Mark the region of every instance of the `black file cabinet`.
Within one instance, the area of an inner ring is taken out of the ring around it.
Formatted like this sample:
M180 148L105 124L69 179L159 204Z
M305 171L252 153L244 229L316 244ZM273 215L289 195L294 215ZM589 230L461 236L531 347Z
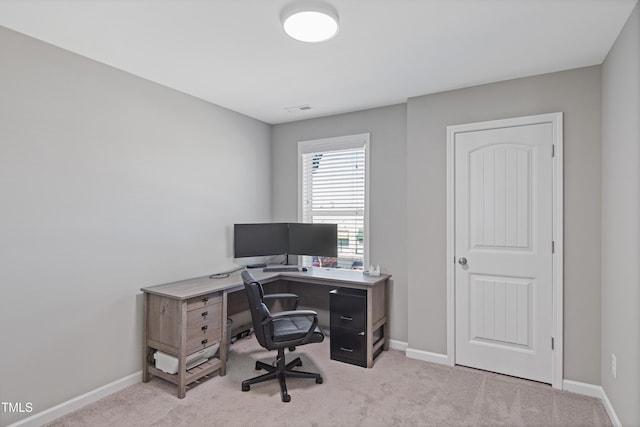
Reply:
M364 367L367 367L367 347L366 343L367 335L367 300L366 291L358 289L339 288L330 291L330 337L331 359Z

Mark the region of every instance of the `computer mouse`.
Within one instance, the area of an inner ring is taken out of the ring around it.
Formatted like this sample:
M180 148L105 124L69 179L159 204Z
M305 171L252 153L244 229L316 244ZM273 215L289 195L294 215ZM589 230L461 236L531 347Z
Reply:
M308 270L308 268L306 267L302 267L301 270L303 272L307 272Z

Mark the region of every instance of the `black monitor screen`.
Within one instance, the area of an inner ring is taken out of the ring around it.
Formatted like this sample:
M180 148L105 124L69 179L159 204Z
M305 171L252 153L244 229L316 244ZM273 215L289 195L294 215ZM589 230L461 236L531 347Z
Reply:
M253 224L234 224L234 258L266 256L286 254L288 251L288 223L257 223Z
M289 254L332 257L337 257L337 224L331 224L289 223Z

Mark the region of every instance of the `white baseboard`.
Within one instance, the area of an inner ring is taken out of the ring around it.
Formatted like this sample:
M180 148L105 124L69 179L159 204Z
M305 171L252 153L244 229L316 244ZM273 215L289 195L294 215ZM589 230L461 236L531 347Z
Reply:
M603 388L603 394L602 401L609 416L613 425L616 427L622 427L622 424L617 415L606 393Z
M24 419L10 425L9 427L35 427L43 425L83 407L100 399L111 394L142 381L142 371L140 371L105 385L50 408L32 415Z
M404 351L408 348L408 343L406 342L395 340L390 339L389 341L389 345L390 349Z
M601 386L569 380L564 379L563 382L563 390L579 394L602 399L604 394L604 390Z
M571 392L601 399L607 413L612 423L616 427L623 427L603 387L595 385L569 380L563 380L563 390Z
M452 366L450 361L448 355L444 354L436 353L420 350L415 349L407 348L405 353L406 357L410 358L429 362L443 365Z

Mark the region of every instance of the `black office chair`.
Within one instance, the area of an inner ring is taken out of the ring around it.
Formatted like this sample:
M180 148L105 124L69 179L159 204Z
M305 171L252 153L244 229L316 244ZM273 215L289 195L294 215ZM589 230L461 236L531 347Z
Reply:
M288 363L285 362L284 348L288 348L292 351L298 346L310 343L316 343L324 341L324 336L317 326L318 321L316 312L309 310L296 310L298 296L294 294L276 294L264 295L261 283L255 280L249 272L243 270L242 275L248 299L256 338L261 346L268 350L278 350L275 367L256 360L255 370L265 369L268 373L242 382L242 391L250 391L250 385L274 379L278 380L281 390L282 402L288 402L292 399L287 392L286 377L313 378L318 385L323 382L320 374L292 370L297 366L302 366L302 362L299 357ZM294 310L271 313L263 301L271 299L294 299Z

